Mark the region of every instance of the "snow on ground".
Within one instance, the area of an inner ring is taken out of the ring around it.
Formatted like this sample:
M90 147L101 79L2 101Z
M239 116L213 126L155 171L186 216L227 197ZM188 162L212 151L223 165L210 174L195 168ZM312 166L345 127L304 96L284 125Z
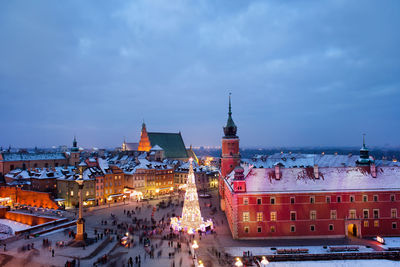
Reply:
M276 250L271 250L271 248L269 247L227 247L226 246L225 251L233 256L243 256L243 252L246 251L251 251L254 256L272 255L276 254ZM326 250L321 246L293 246L291 247L276 247L276 249L309 249L309 253L307 254L316 254L331 253L335 253L329 251L329 245ZM372 252L375 250L374 249L359 245L355 245L359 247L358 253L359 252ZM349 253L354 253L354 251L349 251ZM344 244L343 246L339 246L341 247L345 246ZM338 247L336 246L331 246L334 247ZM343 253L347 253L345 252L340 252Z
M313 261L291 262L271 262L267 267L320 267L318 266L327 267L355 267L353 266L362 267L371 267L382 266L389 267L400 266L400 262L387 260L336 260L334 261Z
M400 237L384 237L385 243L384 245L380 245L382 248L387 249L391 247L394 247L399 248L400 246Z
M14 221L6 219L0 219L0 224L6 225L12 228L14 234L15 230L16 231L24 230L31 227L30 225L24 224Z

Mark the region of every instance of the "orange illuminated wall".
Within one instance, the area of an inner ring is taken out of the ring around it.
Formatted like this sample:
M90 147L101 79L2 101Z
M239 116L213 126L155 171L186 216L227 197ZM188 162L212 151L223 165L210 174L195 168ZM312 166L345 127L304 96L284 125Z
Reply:
M34 207L39 207L53 209L57 209L60 207L50 198L50 193L33 191L23 190L19 188L7 186L2 186L0 189L0 197L10 197L14 203L18 203L22 205L26 205Z
M7 211L5 214L4 218L7 219L25 224L27 224L31 226L39 225L45 223L57 220L58 219L53 218L36 216L34 215L22 213Z
M146 126L143 122L142 126L141 137L139 142L138 151L142 151L149 152L151 148L150 140L149 139L146 128Z

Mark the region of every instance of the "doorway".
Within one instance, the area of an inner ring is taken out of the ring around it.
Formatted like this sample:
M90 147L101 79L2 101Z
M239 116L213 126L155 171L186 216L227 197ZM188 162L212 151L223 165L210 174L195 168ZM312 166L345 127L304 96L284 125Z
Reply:
M357 231L357 227L356 224L349 224L347 228L348 232L348 236L352 236L357 237L358 235Z

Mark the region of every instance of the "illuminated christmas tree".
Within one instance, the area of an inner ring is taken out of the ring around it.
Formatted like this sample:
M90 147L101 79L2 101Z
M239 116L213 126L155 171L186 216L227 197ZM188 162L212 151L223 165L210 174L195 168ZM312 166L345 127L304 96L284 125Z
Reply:
M184 202L181 221L181 227L189 230L190 228L194 229L198 229L203 222L202 218L198 199L198 195L195 181L195 177L192 164L192 159L190 159L190 165Z
M205 231L213 226L211 220L204 222L201 214L198 198L197 188L195 181L195 177L192 164L193 159L190 159L190 165L187 183L183 209L181 218L176 218L178 217L171 218L171 225L175 230L179 230L183 229L192 234L193 233L198 230Z

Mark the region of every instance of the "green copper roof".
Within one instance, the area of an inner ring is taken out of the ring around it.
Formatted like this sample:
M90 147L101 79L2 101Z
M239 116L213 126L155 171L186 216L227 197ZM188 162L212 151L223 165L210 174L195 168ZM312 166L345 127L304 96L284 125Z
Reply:
M227 121L226 127L236 127L236 126L230 114Z
M148 132L148 136L152 147L156 145L160 146L164 151L166 159L167 158L188 158L188 157L184 143L182 137L180 133L164 133Z

